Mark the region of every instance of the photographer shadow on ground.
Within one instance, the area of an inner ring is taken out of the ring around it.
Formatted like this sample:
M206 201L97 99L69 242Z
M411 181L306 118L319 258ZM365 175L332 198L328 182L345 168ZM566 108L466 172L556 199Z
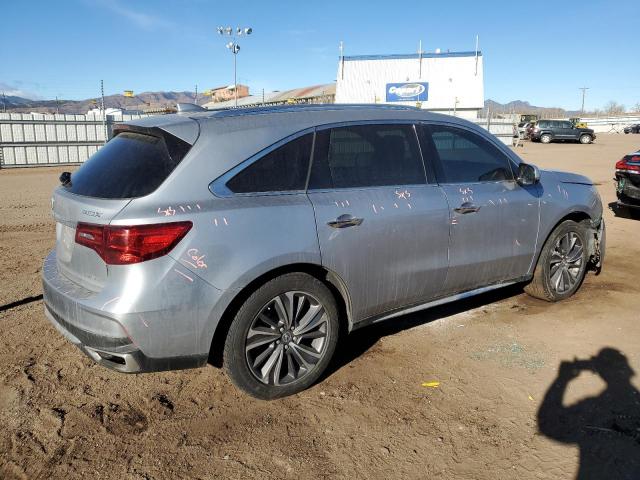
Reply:
M580 446L580 463L576 480L595 479L640 479L640 393L630 382L635 373L630 366L624 354L614 348L603 348L596 356L588 360L565 361L560 364L558 376L548 390L538 412L538 424L540 432L552 439L560 442ZM563 397L570 382L578 376L581 371L590 371L600 376L606 383L606 388L599 396L586 398L571 406L563 406Z

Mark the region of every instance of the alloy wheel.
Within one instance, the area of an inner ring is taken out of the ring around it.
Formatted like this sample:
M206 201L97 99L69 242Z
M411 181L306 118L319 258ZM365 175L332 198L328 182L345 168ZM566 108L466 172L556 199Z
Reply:
M246 360L250 371L260 382L276 386L289 384L299 380L308 374L323 357L328 343L328 336L331 332L327 314L322 304L314 297L306 292L296 291L288 291L270 300L253 320L246 336L245 349Z
M569 232L558 239L551 253L549 263L549 276L551 288L558 294L563 294L572 289L580 280L583 264L583 257L584 247L580 238L575 232Z

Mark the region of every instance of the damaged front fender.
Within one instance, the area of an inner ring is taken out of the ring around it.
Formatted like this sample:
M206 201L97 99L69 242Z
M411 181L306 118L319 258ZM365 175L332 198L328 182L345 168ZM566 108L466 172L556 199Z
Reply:
M591 268L597 276L601 272L605 254L606 242L606 229L604 219L600 218L597 222L590 222L589 233L589 255L590 253L589 262Z

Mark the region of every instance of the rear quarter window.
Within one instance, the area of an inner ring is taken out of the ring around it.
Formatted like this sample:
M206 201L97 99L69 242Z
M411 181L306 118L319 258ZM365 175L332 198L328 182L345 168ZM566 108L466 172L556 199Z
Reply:
M313 141L313 134L309 133L295 139L283 145L268 153L241 171L225 184L233 193L255 193L301 191L305 189L306 182Z
M125 132L117 135L87 160L71 177L71 184L64 187L72 193L83 196L108 199L120 199L146 196L158 188L171 173L186 154L191 146L187 143L168 134L166 138L131 132Z

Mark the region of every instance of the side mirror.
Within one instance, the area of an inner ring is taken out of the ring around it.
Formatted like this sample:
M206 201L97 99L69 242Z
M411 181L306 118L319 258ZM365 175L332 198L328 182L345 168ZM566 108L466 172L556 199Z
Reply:
M520 163L518 167L517 176L516 180L519 185L524 186L529 186L534 185L538 183L540 179L540 172L538 168L534 165L524 163Z
M66 171L62 173L59 178L60 181L62 186L66 186L71 184L71 173L67 171Z

